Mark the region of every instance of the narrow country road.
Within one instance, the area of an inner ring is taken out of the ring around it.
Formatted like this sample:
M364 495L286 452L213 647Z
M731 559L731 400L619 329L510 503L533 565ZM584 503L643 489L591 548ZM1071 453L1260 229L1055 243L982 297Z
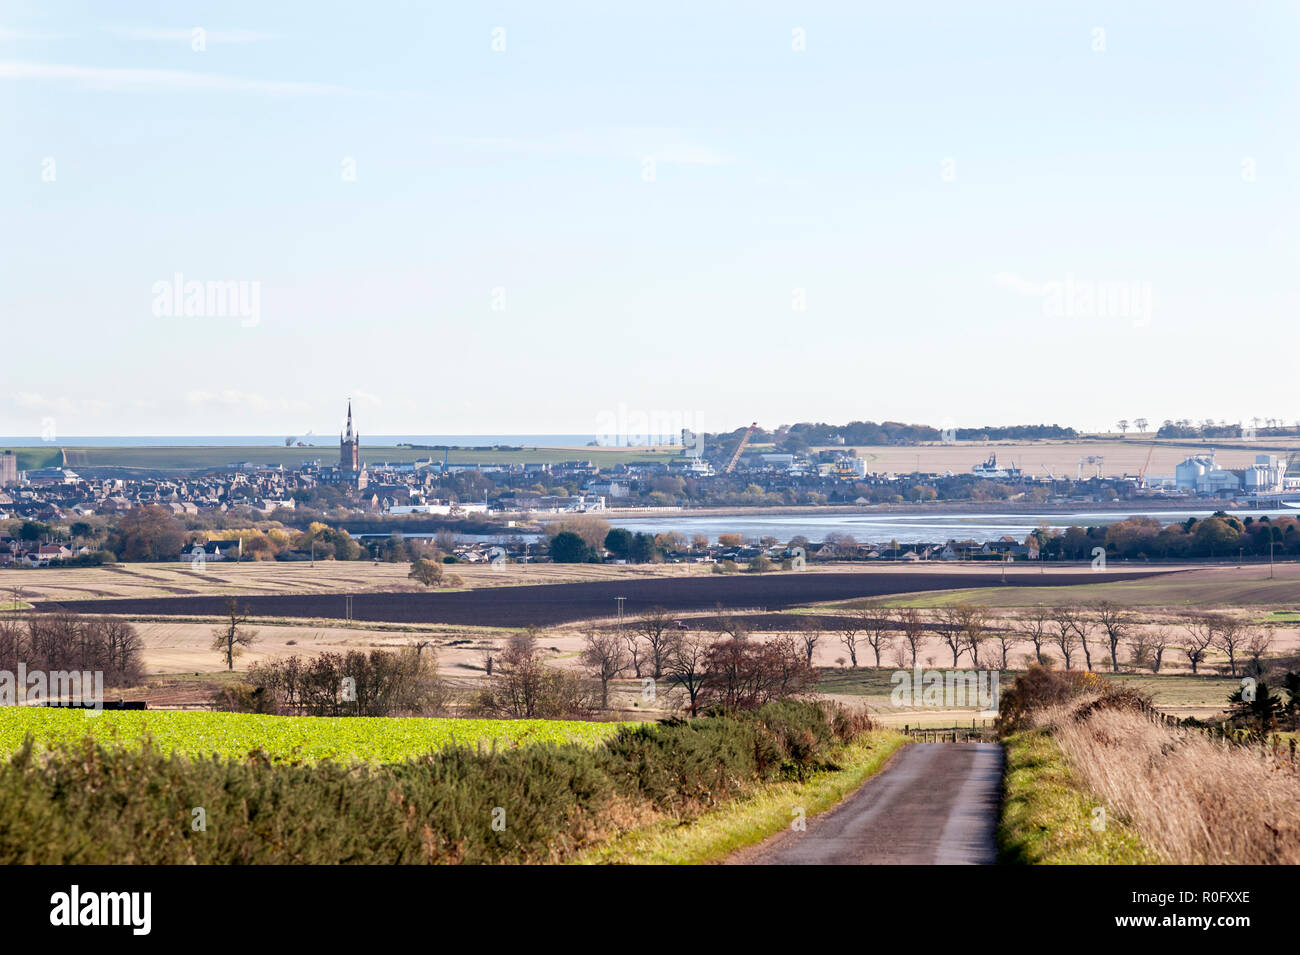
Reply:
M832 810L807 820L806 831L788 830L730 857L728 864L824 865L829 864L990 864L996 862L995 829L999 805L1003 758L1002 747L991 743L915 743L902 747L881 771Z

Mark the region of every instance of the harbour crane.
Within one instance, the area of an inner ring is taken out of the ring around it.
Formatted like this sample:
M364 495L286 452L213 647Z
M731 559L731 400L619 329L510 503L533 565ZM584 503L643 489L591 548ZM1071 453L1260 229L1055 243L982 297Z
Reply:
M1145 475L1149 467L1155 446L1154 442L1150 447L1145 461L1138 473L1138 487L1145 487Z
M725 474L730 474L737 463L743 451L751 439L757 427L757 422L753 422L749 427L739 443L723 472Z

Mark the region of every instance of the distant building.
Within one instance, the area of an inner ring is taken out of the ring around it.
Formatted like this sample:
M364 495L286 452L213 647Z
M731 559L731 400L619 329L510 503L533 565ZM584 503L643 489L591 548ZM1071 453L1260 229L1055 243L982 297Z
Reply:
M1282 491L1286 469L1286 460L1278 455L1270 454L1260 454L1256 456L1255 463L1244 470L1243 476L1245 490L1254 492L1267 493Z
M365 469L361 463L360 454L359 433L354 432L351 404L349 398L347 411L346 430L340 434L340 447L339 464L337 469L322 469L320 475L322 483L345 486L358 490L364 490L368 483L368 476Z
M10 486L18 483L17 457L12 450L5 450L0 456L0 487Z
M71 485L80 482L80 477L76 472L63 468L58 467L28 470L26 479L32 484L55 485Z
M1204 495L1220 496L1240 491L1243 481L1236 472L1221 468L1217 465L1214 452L1193 455L1176 466L1175 473L1175 485L1177 489Z

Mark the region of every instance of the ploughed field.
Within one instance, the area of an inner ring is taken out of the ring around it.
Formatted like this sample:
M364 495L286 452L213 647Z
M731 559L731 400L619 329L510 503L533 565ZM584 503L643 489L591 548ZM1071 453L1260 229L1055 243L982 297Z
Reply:
M1098 576L1087 571L1074 574L1008 573L1004 585L999 573L834 573L790 572L729 577L661 578L493 588L467 591L420 593L358 593L351 596L351 613L353 620L497 627L548 626L614 616L617 597L625 597L624 612L630 616L659 606L675 612L722 610L781 610L813 603L962 588L1056 586L1095 583ZM183 596L173 597L37 602L36 610L119 614L133 616L221 616L226 610L226 596ZM269 618L341 619L347 616L347 598L344 594L240 595L238 604L254 617ZM1140 579L1152 572L1106 573L1106 581Z

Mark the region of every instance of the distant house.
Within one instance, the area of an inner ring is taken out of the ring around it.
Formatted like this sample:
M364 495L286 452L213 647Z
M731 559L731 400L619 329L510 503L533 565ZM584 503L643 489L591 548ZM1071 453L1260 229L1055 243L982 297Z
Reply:
M47 545L41 545L23 555L22 562L29 567L39 567L48 566L52 561L66 559L73 556L73 551L60 544L51 544Z
M240 544L238 540L219 540L202 543L196 543L183 548L178 558L180 562L190 562L197 558L207 561L238 560L240 550Z

